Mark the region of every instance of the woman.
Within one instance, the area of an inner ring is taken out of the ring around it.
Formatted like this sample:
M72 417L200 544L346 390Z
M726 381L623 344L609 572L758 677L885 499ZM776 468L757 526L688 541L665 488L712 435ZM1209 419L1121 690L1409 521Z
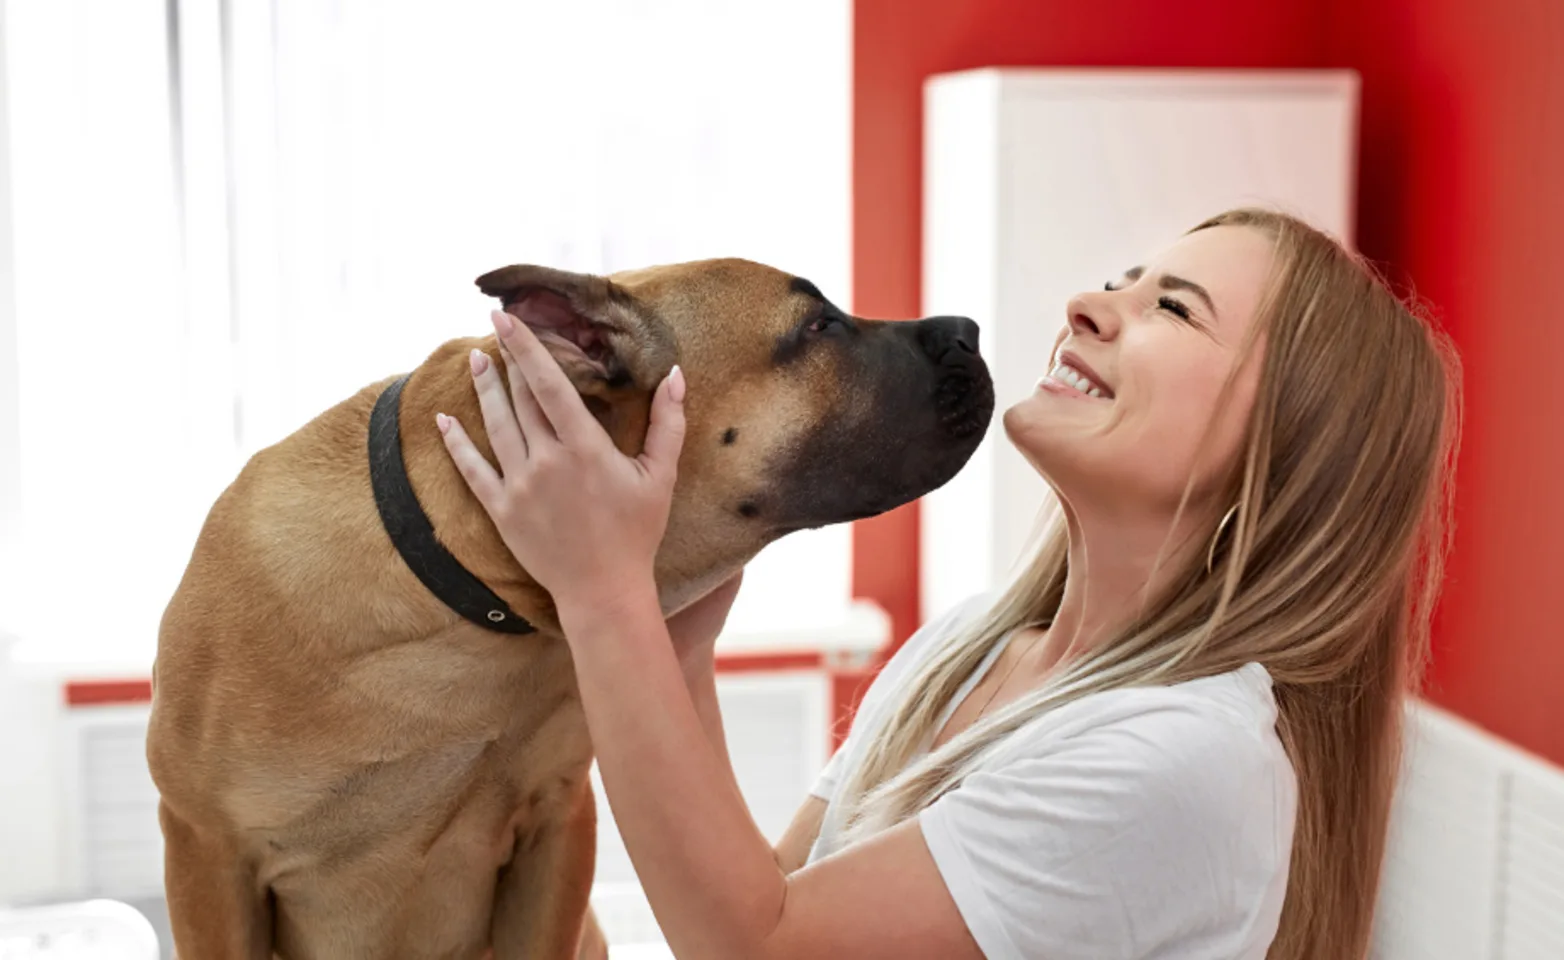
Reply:
M737 589L736 580L664 625L650 576L682 440L684 379L676 368L658 391L645 452L635 461L616 453L534 338L497 314L514 390L482 362L475 375L489 432L520 430L528 452L492 470L450 418L440 417L449 450L522 564L554 594L573 654L605 787L627 847L672 950L679 958L1348 958L1365 956L1397 764L1402 700L1417 677L1440 573L1457 405L1454 355L1353 254L1283 214L1238 209L1200 225L1152 262L1071 301L1054 356L1037 360L1045 378L1003 417L1006 434L1058 495L1060 521L1013 584L932 621L899 650L870 688L848 737L775 851L757 831L732 782L712 685L712 645Z

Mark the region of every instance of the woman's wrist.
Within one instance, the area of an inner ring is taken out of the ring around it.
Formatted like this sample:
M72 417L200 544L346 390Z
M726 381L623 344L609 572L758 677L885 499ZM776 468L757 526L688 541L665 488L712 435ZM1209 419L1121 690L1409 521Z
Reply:
M570 592L555 592L555 600L559 621L572 647L610 633L622 637L627 631L636 642L644 637L669 647L688 686L715 674L715 647L741 583L741 572L673 615L664 620L659 593L649 571L643 575L608 576Z
M571 641L582 635L595 633L607 628L618 629L628 622L645 619L661 623L662 618L657 589L651 577L647 576L644 583L628 578L620 578L614 586L585 587L579 592L566 593L555 591L554 598L557 615L567 639Z

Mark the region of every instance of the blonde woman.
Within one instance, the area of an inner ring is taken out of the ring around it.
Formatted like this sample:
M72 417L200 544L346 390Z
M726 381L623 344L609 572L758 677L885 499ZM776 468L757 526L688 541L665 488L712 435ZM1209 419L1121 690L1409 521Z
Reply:
M630 854L673 953L680 958L1286 958L1360 958L1366 954L1397 762L1403 701L1417 677L1440 573L1457 407L1454 355L1353 254L1300 222L1275 213L1239 209L1203 223L1153 260L1068 303L1055 354L1037 357L1039 388L1004 413L1005 433L1058 496L1060 521L1012 584L936 617L899 650L871 687L844 743L775 850L757 830L733 785L712 684L712 645L738 586L733 582L664 625L650 576L682 441L684 380L676 369L658 391L645 453L635 461L617 453L532 336L497 317L519 389L488 367L475 376L490 433L521 430L530 453L492 469L449 417L439 419L451 453L523 565L554 594L569 639L606 791Z

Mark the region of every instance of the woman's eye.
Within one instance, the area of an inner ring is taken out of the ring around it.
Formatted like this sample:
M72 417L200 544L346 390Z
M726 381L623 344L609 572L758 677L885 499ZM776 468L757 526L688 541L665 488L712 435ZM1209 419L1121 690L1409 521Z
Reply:
M1112 280L1105 282L1103 289L1106 292L1115 292L1118 288L1115 287Z
M1172 297L1164 296L1158 299L1158 308L1173 314L1186 321L1191 320L1191 312L1187 306Z

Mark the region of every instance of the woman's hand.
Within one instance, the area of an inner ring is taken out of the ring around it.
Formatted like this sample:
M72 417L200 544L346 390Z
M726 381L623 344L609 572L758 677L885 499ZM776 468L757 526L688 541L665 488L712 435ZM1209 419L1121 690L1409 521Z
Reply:
M550 592L561 611L611 608L622 600L653 590L653 560L666 528L685 424L683 406L685 383L677 366L656 389L643 453L633 458L621 454L589 411L568 378L531 331L501 310L491 313L508 376L504 380L485 354L475 350L469 358L486 430L499 470L481 455L456 419L442 414L436 417L448 450L466 482L490 516L507 546L530 576Z

